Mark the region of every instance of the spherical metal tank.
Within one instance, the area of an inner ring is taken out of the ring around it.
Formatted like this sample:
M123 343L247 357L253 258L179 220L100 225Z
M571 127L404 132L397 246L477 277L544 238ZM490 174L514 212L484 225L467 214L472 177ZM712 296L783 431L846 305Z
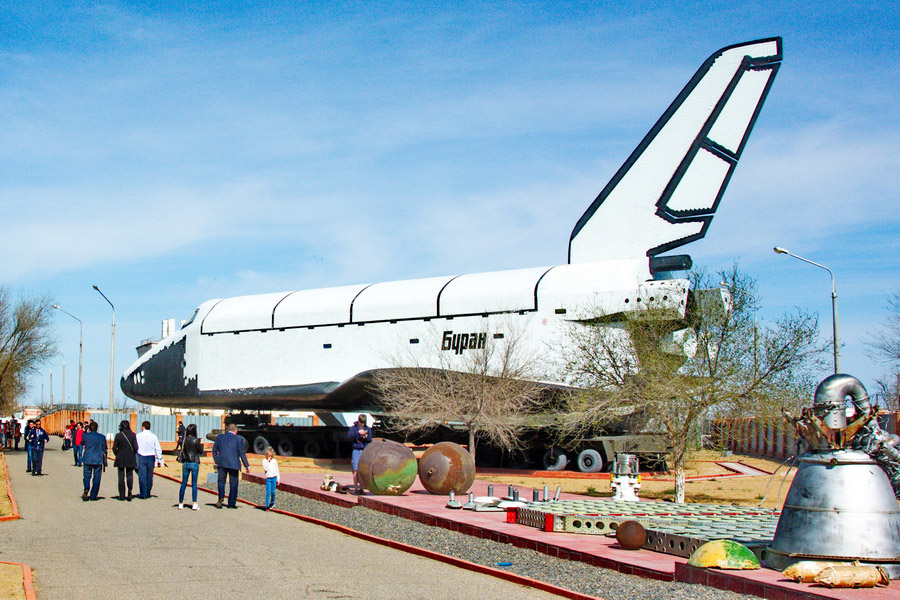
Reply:
M475 480L475 463L470 453L464 447L452 442L440 442L425 451L419 460L418 475L422 484L430 494L445 495L450 493L463 494L469 490Z
M377 495L400 495L410 488L415 480L417 472L417 462L415 456L411 450L402 444L396 442L378 438L374 440L364 449L359 458L359 480L365 488Z
M622 522L617 528L615 536L621 547L627 550L638 550L646 541L647 536L645 528L638 521L632 520Z

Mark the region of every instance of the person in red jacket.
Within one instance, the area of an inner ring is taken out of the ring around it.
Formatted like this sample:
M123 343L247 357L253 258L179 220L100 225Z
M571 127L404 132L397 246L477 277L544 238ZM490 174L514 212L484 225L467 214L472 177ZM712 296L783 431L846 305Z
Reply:
M75 466L82 466L83 439L84 431L82 422L76 423L72 438Z

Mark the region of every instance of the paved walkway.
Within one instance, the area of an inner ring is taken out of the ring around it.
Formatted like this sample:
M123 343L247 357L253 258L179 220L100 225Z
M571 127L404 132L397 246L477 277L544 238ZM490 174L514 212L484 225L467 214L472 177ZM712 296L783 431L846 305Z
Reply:
M6 456L13 490L22 519L1 524L4 543L0 545L0 560L28 563L34 570L38 600L88 597L97 600L137 597L148 599L215 595L220 598L423 599L493 598L548 599L556 596L395 550L284 516L241 505L236 510L214 509L215 496L200 491L200 511L176 510L178 484L158 477L154 479L153 499L117 502L116 469L108 469L103 478L98 502L82 502L82 469L72 466L71 453L59 451L56 437L45 454L42 478L25 473L25 452L8 452Z

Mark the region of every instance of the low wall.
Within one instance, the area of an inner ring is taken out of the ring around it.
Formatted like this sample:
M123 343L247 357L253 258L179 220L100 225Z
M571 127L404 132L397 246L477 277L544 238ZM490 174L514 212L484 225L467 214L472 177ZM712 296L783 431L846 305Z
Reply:
M186 425L193 424L197 425L199 438L204 438L212 429L224 429L224 416L194 415L162 415L146 413L117 413L99 412L93 413L87 410L61 410L42 416L42 426L52 435L63 435L65 427L72 421L79 422L86 422L94 419L98 424L98 431L104 435L117 433L119 425L122 420L129 420L133 432L140 431L140 424L145 421L150 421L151 429L161 441L166 442L176 442L178 424L182 422Z
M796 435L794 428L780 418L761 418L749 417L736 419L719 419L713 422L711 428L711 436L714 444L739 453L762 455L777 459L783 459L796 454L805 448L805 442ZM900 413L882 413L877 416L880 427L890 433L900 432ZM801 445L798 450L798 441Z

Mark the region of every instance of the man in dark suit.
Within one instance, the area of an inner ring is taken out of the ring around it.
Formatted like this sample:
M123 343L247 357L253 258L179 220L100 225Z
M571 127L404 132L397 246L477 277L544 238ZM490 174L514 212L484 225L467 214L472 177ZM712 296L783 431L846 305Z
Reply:
M102 474L102 470L106 463L107 444L105 436L98 432L98 424L92 421L89 426L89 432L83 435L84 454L82 458L84 491L82 495L82 500L97 500Z
M230 483L227 508L237 508L236 504L238 489L238 480L241 463L245 466L246 473L250 472L249 463L245 455L243 438L237 435L237 426L233 423L228 425L228 431L216 437L213 447L212 453L218 472L218 500L216 504L216 508L222 508L225 495L226 478L230 478Z

